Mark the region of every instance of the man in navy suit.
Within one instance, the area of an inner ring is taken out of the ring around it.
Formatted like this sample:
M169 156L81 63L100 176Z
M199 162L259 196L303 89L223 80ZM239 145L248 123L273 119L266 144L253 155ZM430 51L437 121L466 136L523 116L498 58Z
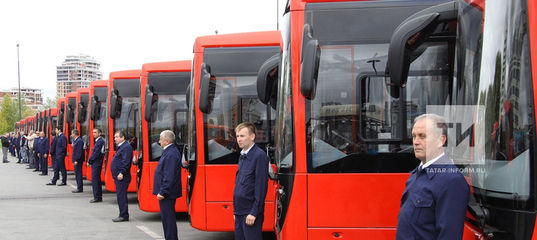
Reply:
M433 114L424 114L415 119L412 135L415 155L421 162L419 166L412 171L401 199L401 208L399 214L396 235L396 239L440 239L451 240L462 239L463 229L469 195L469 188L465 179L453 162L444 152L444 147L447 137L447 126L443 117Z
M90 203L102 202L102 192L101 173L104 156L104 148L105 142L101 135L102 133L100 129L96 128L93 131L93 136L95 139L95 141L92 152L88 161L88 165L91 165L92 180L93 198Z
M48 175L48 164L49 144L49 139L46 137L44 132L40 132L40 137L38 141L37 140L38 146L37 145L38 160L35 162L40 162L41 168L41 174L38 175ZM34 142L35 144L37 139L35 139Z
M59 178L60 171L62 175L62 182L58 186L66 186L66 176L65 159L67 151L67 140L65 136L62 132L61 126L57 126L56 129L55 146L53 154L55 155L55 163L56 167L54 170L54 175L50 183L45 184L48 185L56 185L56 182Z
M115 222L119 222L128 221L129 219L128 207L127 190L131 180L131 176L130 172L131 164L133 153L133 149L131 145L125 140L125 133L121 131L117 131L114 135L114 140L117 145L117 149L115 153L111 162L111 171L114 181L116 188L116 192L119 209L119 216L111 221Z
M154 173L154 180L153 195L155 195L159 201L160 210L164 233L166 240L177 240L178 238L177 227L175 219L175 207L176 199L182 196L181 177L181 155L177 148L174 144L175 140L175 135L171 130L166 130L160 133L159 145L164 149Z
M37 146L35 151L36 159L34 162L35 169L34 172L42 171L41 170L41 159L39 153L39 149L41 142L40 144L41 138L41 132L37 131L36 130L36 134L38 137L34 139L34 146Z
M233 201L235 225L235 240L262 239L262 226L264 218L264 203L267 191L268 183L268 168L269 160L266 153L254 143L256 135L256 130L254 124L245 122L238 125L235 130L236 132L237 143L242 150L238 165L233 196Z
M83 163L85 159L84 141L80 138L78 129L73 129L71 135L74 140L72 144L73 151L72 152L72 160L74 168L75 176L77 184L77 189L72 191L74 193L79 193L83 192L83 177L82 173Z

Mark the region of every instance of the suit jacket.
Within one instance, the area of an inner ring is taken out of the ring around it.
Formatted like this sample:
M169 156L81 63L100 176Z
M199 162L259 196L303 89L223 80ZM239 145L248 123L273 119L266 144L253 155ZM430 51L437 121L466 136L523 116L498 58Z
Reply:
M181 155L175 144L170 144L162 153L161 157L157 166L154 173L154 179L153 194L155 195L159 194L167 198L177 198L182 196L181 173Z
M256 145L254 144L245 156L241 156L239 160L238 168L236 176L233 198L234 214L237 215L245 215L250 214L256 217L263 215L264 211L264 201L266 196L268 184L268 165L269 161L268 157L264 151Z
M116 179L118 174L121 173L125 176L130 176L131 160L132 162L133 151L132 146L126 141L124 141L118 148L112 159L111 164L111 170L113 178Z
M42 156L49 153L49 139L45 137L46 138L39 138L39 140L37 142L37 152L41 154L41 156ZM36 138L34 141L34 145L36 143L35 140L37 140Z
M50 153L53 158L55 155L55 151L56 147L57 137L53 137L52 141L51 142L50 149ZM35 145L35 142L34 143Z
M64 134L62 133L61 135L58 135L54 138L56 139L55 154L58 158L64 159L66 155L67 147L67 140Z
M77 162L81 163L85 161L85 160L84 141L80 138L82 137L77 137L73 144L72 163Z
M396 239L438 239L451 240L462 239L463 229L469 195L469 188L465 179L458 169L445 154L433 164L419 171L417 168L412 171L401 199L401 208L399 213L397 226Z
M97 141L95 141L92 152L88 161L92 166L102 166L102 163L104 158L104 154L102 151L102 149L105 143L104 139L101 137L99 137Z

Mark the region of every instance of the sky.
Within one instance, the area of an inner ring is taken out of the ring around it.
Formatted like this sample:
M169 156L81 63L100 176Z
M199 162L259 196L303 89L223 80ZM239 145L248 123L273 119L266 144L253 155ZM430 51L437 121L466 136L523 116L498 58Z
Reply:
M0 69L2 76L0 83L0 91L18 87L17 52L17 44L20 44L19 51L21 87L37 88L42 89L44 99L56 97L56 66L60 66L66 56L82 54L90 55L100 62L103 78L107 79L110 72L123 70L140 69L143 63L192 59L193 42L197 36L213 35L217 29L218 34L276 30L278 20L283 12L284 0L154 0L150 1L130 0L48 0L0 1Z

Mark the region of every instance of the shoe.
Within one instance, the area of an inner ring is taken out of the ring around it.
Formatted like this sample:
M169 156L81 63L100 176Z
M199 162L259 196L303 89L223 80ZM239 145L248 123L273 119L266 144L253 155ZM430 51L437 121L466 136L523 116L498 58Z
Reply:
M65 186L67 184L65 183L61 183L56 186Z
M45 174L41 173L38 175L43 176L45 176L49 174Z
M101 202L104 200L100 199L92 199L88 202L93 203Z
M50 183L45 184L48 185L56 185L56 183L48 182Z
M119 217L112 219L113 222L118 222L129 221L127 218Z
M84 191L80 190L73 190L72 193L81 193Z

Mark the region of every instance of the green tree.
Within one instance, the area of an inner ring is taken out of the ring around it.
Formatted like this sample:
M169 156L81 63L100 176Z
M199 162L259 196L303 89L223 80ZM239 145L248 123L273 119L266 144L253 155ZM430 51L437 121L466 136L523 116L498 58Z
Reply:
M4 96L2 103L0 105L0 133L11 132L9 131L14 131L14 127L15 123L19 121L19 106L18 101L15 101L9 94ZM21 107L22 115L23 120L25 117L35 115L35 111L28 107L23 103Z

